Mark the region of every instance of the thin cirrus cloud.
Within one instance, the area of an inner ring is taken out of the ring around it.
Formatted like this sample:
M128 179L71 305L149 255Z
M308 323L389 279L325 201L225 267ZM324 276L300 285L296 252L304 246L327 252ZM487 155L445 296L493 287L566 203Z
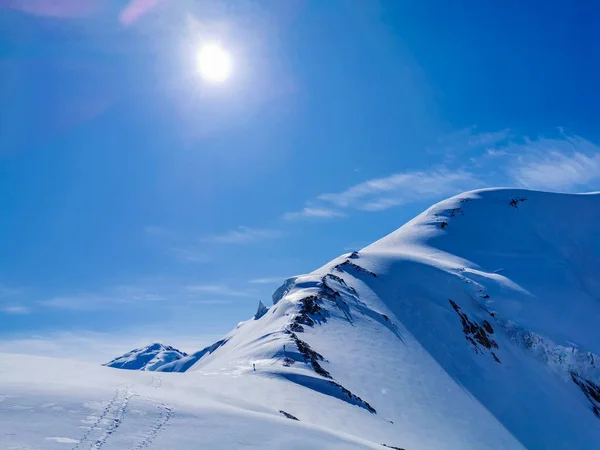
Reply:
M252 297L252 293L242 290L236 289L226 285L222 284L199 284L197 285L192 285L186 286L186 290L191 293L198 294L210 294L218 296L233 297Z
M269 277L265 277L253 279L249 280L249 283L254 284L271 284L282 283L285 279L289 278L285 276L271 276Z
M114 309L114 308L127 306L131 307L153 303L166 301L170 296L170 292L165 292L149 287L130 285L121 285L97 292L79 292L55 296L36 302L39 306L52 309L85 312Z
M335 210L329 208L321 207L304 207L301 211L293 212L289 212L283 215L283 219L289 221L301 220L306 219L330 219L338 217L344 217L345 214Z
M105 311L124 308L131 309L147 308L151 305L155 308L172 308L183 303L201 305L214 305L232 303L228 298L253 297L253 291L249 289L236 289L225 284L182 284L176 280L162 280L159 284L155 283L150 285L129 285L115 286L99 292L82 292L56 296L36 302L36 305L42 308L87 313L95 311Z
M258 229L241 226L236 229L222 234L208 236L202 239L203 242L219 244L245 244L283 237L283 233L279 230L271 229Z
M339 192L320 195L317 199L323 206L311 208L315 210L332 211L331 207L344 210L381 211L418 201L434 201L466 191L494 185L510 185L523 188L571 191L578 190L597 190L600 183L600 147L592 142L581 137L565 135L561 129L560 137L510 140L511 133L508 129L492 132L475 134L472 127L458 132L441 143L450 143L454 146L461 142L464 147L479 149L480 154L461 167L453 170L448 166L438 169L403 172L362 182ZM291 218L310 216L309 207L298 213L289 213ZM477 175L483 168L489 176L484 180Z
M428 152L432 154L443 154L448 157L468 151L472 151L483 148L495 147L507 142L513 134L509 128L497 131L478 132L476 126L470 126L439 137L434 146L428 149Z
M46 300L42 300L38 302L40 306L48 308L63 310L85 312L96 311L100 310L111 309L121 304L128 303L130 302L124 298L83 293L78 295L60 296L53 297Z
M167 254L180 262L189 263L206 263L210 261L210 256L200 247L196 241L188 237L183 233L179 234L167 228L158 226L145 226L143 229L144 233L153 239L153 242L158 243Z
M407 172L394 174L387 177L379 178L360 183L338 193L324 194L318 197L319 200L333 204L341 208L351 208L366 211L380 211L419 200L426 200L456 194L462 191L483 186L483 182L472 173L466 170L457 170L439 169L427 172L423 171Z
M6 314L15 315L20 315L29 314L31 311L31 309L27 307L20 305L8 305L0 307L0 311Z
M5 285L0 285L0 300L4 304L0 304L0 312L5 314L16 315L20 315L29 314L32 310L27 306L20 304L19 299L14 299L23 293L23 289L4 286Z
M205 253L203 251L199 251L192 248L173 247L169 247L168 252L178 260L182 262L191 263L206 263L210 261L210 257Z
M507 149L513 155L517 155L516 164L507 168L510 175L517 185L532 189L544 189L569 191L593 188L597 189L600 184L600 147L588 140L578 136L571 137L565 136L560 139L553 139L541 138L535 141L527 140L520 144L516 144Z

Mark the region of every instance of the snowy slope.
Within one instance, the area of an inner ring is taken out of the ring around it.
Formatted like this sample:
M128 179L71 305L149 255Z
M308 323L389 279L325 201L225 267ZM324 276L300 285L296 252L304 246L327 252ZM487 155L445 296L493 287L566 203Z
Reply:
M600 443L600 421L593 410L600 408L599 336L600 310L600 220L600 194L572 195L498 189L470 192L439 203L388 236L358 252L342 256L310 274L289 279L273 294L273 305L241 324L213 346L159 367L157 372L117 370L43 358L3 355L0 370L0 421L10 432L0 436L0 448L154 448L158 449L227 448L386 448L381 445L407 449L592 449Z
M141 370L154 371L167 364L175 362L183 358L188 356L186 353L169 346L158 343L153 343L151 345L133 350L123 355L112 360L104 365L108 367L131 370Z

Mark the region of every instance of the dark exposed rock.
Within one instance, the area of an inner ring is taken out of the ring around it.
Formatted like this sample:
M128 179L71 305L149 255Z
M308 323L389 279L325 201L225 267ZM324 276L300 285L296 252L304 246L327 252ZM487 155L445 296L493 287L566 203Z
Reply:
M312 327L314 326L314 321L305 313L296 316L293 323L297 325L301 325L299 324L306 325Z
M294 341L305 362L310 363L314 371L318 374L324 377L332 379L332 377L329 372L324 369L319 363L319 361L325 361L322 355L315 351L305 342L299 339L294 332L288 331L291 337Z
M327 311L321 307L322 301L319 297L313 295L301 299L300 302L299 314L295 316L292 323L289 327L290 331L301 332L305 331L302 325L313 327L316 321L321 322L327 322Z
M382 446L396 450L405 450L404 448L393 446L385 444L382 444Z
M480 297L483 299L489 299L490 297L489 295L485 294Z
M321 301L317 296L308 296L300 300L301 305L300 312L302 314L316 314L321 313L322 309L320 305Z
M509 203L512 207L516 208L518 207L518 203L526 201L528 199L525 197L516 197L512 199L511 199Z
M329 278L335 281L344 286L347 286L346 282L340 277L334 274L328 273L323 277L323 281L325 281L325 279Z
M299 314L296 315L288 328L291 331L303 333L304 329L303 325L311 327L315 326L315 321L322 322L327 322L327 311L320 306L324 302L315 295L311 295L300 300Z
M334 299L337 297L341 297L341 294L336 290L330 287L327 283L327 278L323 276L321 286L321 295L322 295L330 299Z
M487 333L492 334L494 333L494 331L490 323L486 320L484 320L483 323L483 327Z
M386 322L389 322L390 320L388 316L384 314L382 314L382 316Z
M295 363L296 361L294 359L287 357L286 356L283 360L283 364L285 367L289 367Z
M376 411L370 404L354 394L350 391L338 383L334 381L330 381L331 384L335 386L341 390L342 394L346 399L350 401L358 404L366 409L371 413L376 414Z
M453 217L454 217L458 214L463 215L464 217L464 213L462 209L463 208L453 208L450 212L450 216Z
M301 324L297 322L297 320L299 316L297 316L294 320L289 326L289 330L295 332L304 332L304 328Z
M353 270L359 273L365 273L369 274L374 277L378 276L374 273L356 264L349 260L347 260L342 263L339 264L334 267L335 270L344 271Z
M448 223L444 221L443 220L440 224L440 228L443 229L448 226Z
M358 251L353 251L349 256L350 259L357 259L359 258L359 254Z
M489 322L484 320L483 327L476 322L470 319L453 300L449 299L449 301L452 307L459 316L463 327L463 333L465 334L465 338L471 343L476 351L480 350L480 346L489 350L493 348L498 349L498 344L487 335L494 332ZM491 352L493 357L496 362L500 363L500 361L495 354Z
M574 383L579 387L586 397L590 403L593 411L596 417L600 419L600 386L593 382L589 380L585 379L573 372L571 372L571 377Z
M322 282L323 284L328 286L329 287L327 284L327 279L330 279L338 283L343 286L347 289L353 294L357 296L358 295L356 290L352 287L347 285L347 283L340 277L334 274L330 273L328 273L322 278Z
M291 414L288 413L282 410L279 410L279 413L283 415L285 417L289 419L299 421L299 419Z

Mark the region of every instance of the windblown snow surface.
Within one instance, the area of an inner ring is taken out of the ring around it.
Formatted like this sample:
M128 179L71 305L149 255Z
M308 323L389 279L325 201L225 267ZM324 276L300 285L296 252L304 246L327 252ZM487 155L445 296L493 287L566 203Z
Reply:
M0 449L351 449L355 448L450 449L591 449L600 447L600 278L600 194L573 195L502 189L468 192L433 206L395 232L360 251L344 255L312 273L288 279L273 295L273 305L240 325L213 346L150 371L127 371L47 358L2 354L0 368Z

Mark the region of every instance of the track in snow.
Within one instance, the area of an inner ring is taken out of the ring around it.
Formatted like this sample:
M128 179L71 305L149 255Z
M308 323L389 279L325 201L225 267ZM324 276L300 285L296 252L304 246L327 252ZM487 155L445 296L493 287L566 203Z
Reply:
M79 441L71 450L93 449L98 450L102 448L108 439L119 427L123 421L129 400L133 396L129 392L127 388L123 389L117 389L114 396L95 421Z
M156 437L161 431L172 417L174 413L173 409L167 405L161 402L158 406L160 412L159 417L153 424L148 432L143 438L132 450L140 450L148 448L152 443Z

